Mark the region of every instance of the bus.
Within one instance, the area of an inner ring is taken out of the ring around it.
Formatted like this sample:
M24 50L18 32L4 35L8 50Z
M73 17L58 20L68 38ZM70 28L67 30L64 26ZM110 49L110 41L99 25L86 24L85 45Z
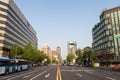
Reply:
M0 75L4 74L8 74L16 71L15 64L15 60L9 58L1 57L0 60Z
M14 72L18 72L22 71L27 70L29 69L31 64L28 60L18 59L12 59L8 58L0 57L0 75L5 74L13 73Z
M20 71L27 70L30 68L31 64L28 60L20 59L14 59L15 61L16 71Z

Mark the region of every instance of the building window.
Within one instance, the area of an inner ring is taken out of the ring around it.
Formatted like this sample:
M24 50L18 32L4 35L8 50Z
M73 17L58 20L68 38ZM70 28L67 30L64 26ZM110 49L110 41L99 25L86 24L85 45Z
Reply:
M118 44L120 44L120 39L118 39Z
M113 32L115 32L115 27L113 27Z
M118 12L119 18L119 22L120 20L120 9Z
M108 19L106 19L105 22L105 24L108 24Z
M114 48L110 48L110 52L115 52Z
M106 13L106 18L110 17L110 16L109 12L107 15Z
M106 31L106 35L109 35L109 31Z
M111 43L109 42L107 44L109 48L111 45Z
M113 42L111 42L111 45L114 46Z
M111 29L111 25L108 25L107 28L110 29Z
M119 33L119 27L120 26L116 25L116 31L118 35Z
M114 12L115 16L115 23L118 24L118 19L117 12Z
M113 40L113 37L111 36L109 36L109 40Z
M112 18L112 24L116 24L114 22L114 18Z
M112 12L111 14L112 24L114 24L114 16Z

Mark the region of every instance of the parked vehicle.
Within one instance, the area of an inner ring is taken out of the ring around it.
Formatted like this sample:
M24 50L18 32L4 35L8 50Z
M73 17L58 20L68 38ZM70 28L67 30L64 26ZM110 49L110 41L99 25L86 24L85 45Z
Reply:
M120 64L116 65L114 65L113 64L112 69L117 71L120 70Z

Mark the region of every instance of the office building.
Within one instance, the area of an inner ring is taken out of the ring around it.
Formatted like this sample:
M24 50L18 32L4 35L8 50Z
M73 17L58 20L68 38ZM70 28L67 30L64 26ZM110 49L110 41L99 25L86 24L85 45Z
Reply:
M9 52L11 47L16 44L22 47L23 47L28 44L32 44L33 46L37 47L37 43L38 41L36 36L36 32L28 21L17 6L14 2L13 0L0 0L0 57L3 56L3 57L7 57L9 56Z
M70 41L66 43L68 44L67 45L68 53L67 51L68 54L71 53L75 54L75 52L77 49L77 43L74 41Z
M94 49L97 53L98 57L102 60L108 59L110 60L119 59L120 57L120 37L119 39L120 31L120 6L118 7L117 7L110 9L104 9L100 16L100 22L95 25L92 30L93 40L93 51Z
M51 50L48 44L46 43L44 44L43 45L41 49L41 51L43 51L49 58L51 55Z

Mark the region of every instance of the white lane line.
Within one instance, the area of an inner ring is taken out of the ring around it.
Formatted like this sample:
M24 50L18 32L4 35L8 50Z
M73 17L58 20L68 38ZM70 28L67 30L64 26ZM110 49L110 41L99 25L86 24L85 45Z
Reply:
M93 70L82 70L85 71L95 71Z
M63 71L68 71L73 72L82 71L80 70L60 70Z
M116 79L109 77L105 77L108 79L112 80L116 80Z
M11 76L7 76L7 77L0 78L0 80L3 79L9 78Z
M46 76L45 74L45 78L49 77L50 75L50 74L49 72Z
M39 76L40 76L48 71L43 71L43 72L30 79L31 80L33 80Z
M91 74L95 74L92 72L85 71L85 72Z
M75 74L80 77L84 77L80 74L79 73Z
M27 78L31 76L32 75L34 74L30 74L30 75L25 76L22 78Z
M34 72L37 72L39 70L35 70L37 71L34 71L24 74L17 76L7 79L8 80L13 79L19 77L30 74Z

